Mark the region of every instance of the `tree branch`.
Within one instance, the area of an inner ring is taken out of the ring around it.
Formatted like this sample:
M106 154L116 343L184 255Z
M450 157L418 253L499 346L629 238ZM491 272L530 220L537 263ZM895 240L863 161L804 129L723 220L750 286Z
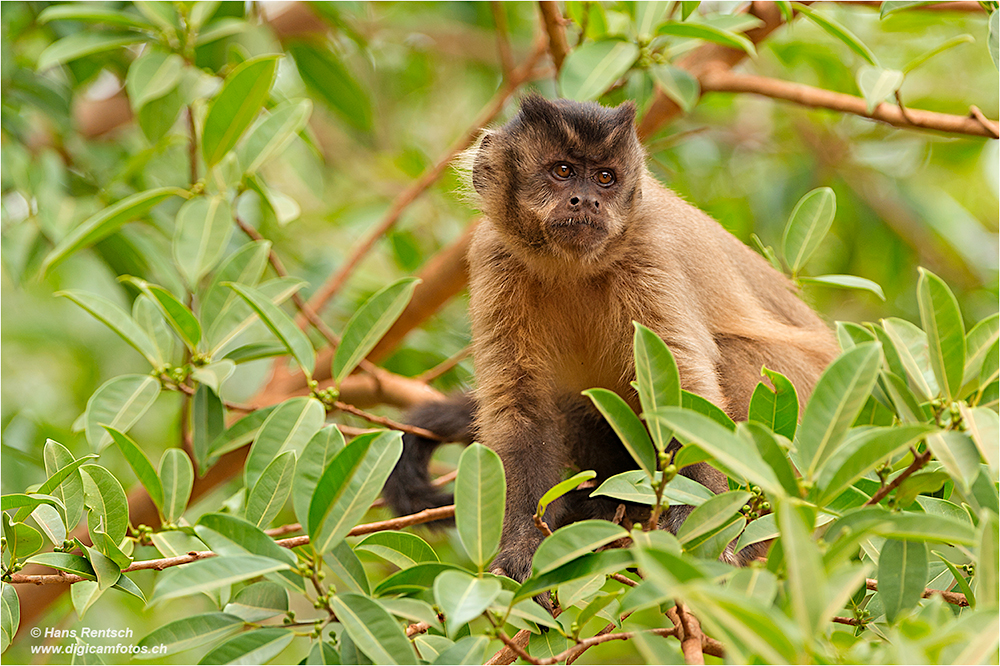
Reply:
M482 127L487 124L500 112L510 96L533 74L535 64L544 51L544 44L539 42L529 57L513 74L462 136L458 138L434 166L397 196L382 220L369 231L341 266L311 297L307 305L318 313L339 290L361 261L385 233L395 225L404 210L438 179L457 154L471 146L479 134ZM303 318L298 324L305 323Z
M558 3L552 0L539 0L539 7L548 39L548 49L555 65L557 74L569 52L569 48L565 32L564 22Z
M926 465L930 460L932 455L930 449L919 455L911 446L911 452L914 457L913 462L902 472L898 475L889 483L880 488L865 504L865 506L872 506L877 504L911 475Z
M357 525L346 536L358 536L380 531L393 530L454 516L454 505L448 505L389 520ZM153 569L160 571L173 567L216 556L214 551L192 551L182 555L165 558L135 562L127 568L122 569L122 573ZM60 572L56 574L13 574L9 583L42 585L51 584L70 584L92 579L77 575ZM309 544L309 537L305 535L276 540L279 546L289 549ZM286 526L278 529L288 529L293 526ZM296 525L295 528L301 529L301 525Z
M969 606L968 600L964 594L930 588L926 588L921 595L922 598L928 598L935 595L941 596L947 602L956 606L965 607ZM866 579L866 588L871 591L878 591L877 579L869 579Z
M811 108L823 108L880 121L899 128L932 130L941 132L997 138L995 121L982 121L973 115L960 116L910 108L904 112L897 106L882 102L870 114L867 110L867 103L863 98L806 85L783 81L767 77L744 74L738 75L716 66L699 77L703 92L732 92L751 93L771 98L789 101Z

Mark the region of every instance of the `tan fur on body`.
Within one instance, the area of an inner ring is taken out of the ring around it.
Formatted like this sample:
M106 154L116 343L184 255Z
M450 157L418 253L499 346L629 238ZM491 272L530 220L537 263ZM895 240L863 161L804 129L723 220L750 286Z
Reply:
M798 298L790 282L708 216L659 184L644 168L644 155L633 130L634 108L628 104L616 109L530 97L523 102L521 114L506 126L487 135L478 150L472 179L487 219L478 228L469 253L471 310L477 383L476 437L501 455L507 477L507 503L501 550L492 568L522 581L530 572L530 561L540 539L530 519L540 495L557 482L567 464L597 470L601 478L634 466L622 447L585 441L587 428L575 422L597 412L579 392L598 386L617 392L638 412L632 350L633 320L645 325L661 336L675 355L683 388L713 401L735 419L746 419L749 400L764 365L789 377L804 403L823 369L839 351L826 325ZM711 469L688 474L717 491L725 490L725 477ZM570 164L574 179L555 178L552 164ZM612 186L595 185L602 169L617 176ZM573 440L574 427L583 433Z

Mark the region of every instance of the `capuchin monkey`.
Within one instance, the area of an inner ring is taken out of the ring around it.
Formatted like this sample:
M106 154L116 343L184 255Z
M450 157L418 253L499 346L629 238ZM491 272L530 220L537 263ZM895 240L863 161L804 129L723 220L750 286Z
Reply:
M712 219L658 183L645 167L645 156L634 127L635 108L631 101L615 108L530 95L523 100L519 114L501 128L486 132L474 154L472 182L485 218L477 228L469 251L470 303L477 388L475 394L420 406L410 416L410 421L439 434L447 441L480 441L498 453L506 473L506 505L499 553L490 570L523 582L530 574L532 557L543 537L531 519L542 494L562 479L566 467L597 471L597 483L637 465L582 391L597 386L614 391L639 413L632 345L634 320L650 328L664 340L676 359L682 388L712 401L735 420L744 420L763 365L789 377L804 403L821 373L840 351L826 324L800 300L792 283ZM386 501L401 514L450 503L452 499L429 484L427 464L437 442L406 434L403 456L386 485ZM588 517L612 518L620 502L577 490L548 507L545 519L553 528ZM703 462L680 471L718 493L728 490L726 476ZM659 525L675 532L692 507L671 506ZM730 550L723 558L739 563Z

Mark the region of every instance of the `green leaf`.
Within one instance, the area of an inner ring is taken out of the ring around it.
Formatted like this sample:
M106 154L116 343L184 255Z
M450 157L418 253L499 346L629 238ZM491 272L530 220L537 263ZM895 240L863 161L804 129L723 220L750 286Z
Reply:
M821 276L805 277L801 276L796 279L801 283L810 284L816 284L856 290L861 290L868 291L876 295L880 300L885 301L885 297L881 286L875 282L867 279L852 275L819 275Z
M655 30L657 26L666 14L670 6L670 2L660 1L653 1L649 2L638 3L635 7L635 28L637 36L644 41L648 41L655 34Z
M653 331L636 322L632 322L635 329L633 341L637 390L643 412L650 412L661 406L681 406L680 380L675 360L667 345ZM654 444L659 452L665 451L671 440L673 434L658 423L650 423L648 427Z
M927 444L937 460L941 462L952 478L964 492L968 492L979 471L980 457L979 449L968 435L954 431L947 431L927 437Z
M791 444L786 438L782 437L782 443L779 443L778 437L769 429L758 424L749 422L740 424L737 429L737 435L745 441L752 445L760 454L765 463L774 471L776 477L785 491L792 496L798 496L801 492L798 481L798 476L789 458L789 451Z
M784 257L791 270L794 277L822 243L832 224L836 211L836 197L832 189L824 186L810 191L799 200L792 212L783 233L782 246Z
M222 454L229 452L255 440L262 425L278 406L272 406L256 410L243 417L213 439L206 449L206 464L210 466Z
M247 622L258 622L287 612L289 607L289 596L287 590L277 583L266 581L262 581L248 585L238 592L230 603L226 604L224 612L238 617Z
M197 319L191 311L169 291L158 285L152 284L140 279L128 276L118 278L133 285L150 298L159 309L167 322L178 334L187 347L193 352L197 347L202 335L201 327Z
M966 43L974 42L975 40L972 35L966 34L962 34L945 41L915 58L904 66L902 70L904 74L908 73L918 67L931 58L939 54L956 46Z
M397 617L406 619L416 622L425 622L438 631L444 634L444 628L438 617L438 613L427 601L403 597L396 598L380 598L379 603L388 611Z
M322 428L311 438L302 451L297 466L292 491L293 507L297 518L302 526L304 532L309 533L308 512L309 504L321 475L333 457L345 447L344 437L336 425L331 424Z
M324 425L325 410L322 404L316 399L303 396L287 400L276 407L266 418L255 437L244 467L245 486L249 489L253 488L266 467L280 454L286 451L294 451L297 456Z
M1000 418L996 412L988 408L980 407L969 409L963 402L960 406L963 422L967 428L967 433L979 449L981 455L988 463L992 478L997 478L1000 452L995 444L1000 440Z
M686 70L669 65L654 65L649 70L654 79L664 93L677 104L685 113L689 113L698 103L701 93L700 85L697 79Z
M275 77L279 55L263 55L243 62L230 73L218 94L209 104L202 133L202 152L206 165L211 167L218 163L237 143L240 138L253 121L268 98Z
M878 593L882 600L888 622L893 623L902 612L914 608L920 601L928 576L928 556L926 544L888 539L883 546L878 561Z
M994 10L989 17L987 42L990 55L995 67L1000 68L1000 11Z
M976 608L976 599L973 591L964 575L960 572L956 566L949 561L938 551L931 551L935 556L945 564L957 583L962 594L965 594L971 608Z
M41 550L44 544L43 536L39 531L24 523L10 523L10 518L8 514L3 514L4 536L6 541L5 550L9 549L10 558L17 560L21 560Z
M603 40L585 44L573 50L565 59L559 75L559 86L562 96L579 101L585 101L597 99L616 81L629 70L639 55L639 48L634 43L616 40Z
M363 132L371 132L373 123L373 113L370 102L365 90L351 75L335 53L326 48L318 48L302 42L290 44L286 47L294 59L299 73L310 92L323 101L354 128Z
M112 560L96 549L88 547L86 549L88 559L96 574L98 589L103 591L117 583L121 575L121 568Z
M355 549L370 552L395 565L402 570L423 562L438 562L439 558L430 545L418 536L410 533L393 531L386 531L370 534L356 544Z
M277 456L260 476L250 492L246 502L246 519L260 527L268 526L284 505L292 489L292 483L296 466L296 459L294 451L289 450Z
M225 353L224 358L232 361L237 365L248 362L268 358L272 358L286 353L286 349L284 345L278 342L266 342L256 343L257 342L239 346Z
M98 465L88 464L80 467L84 490L84 502L91 512L88 516L88 524L92 537L98 522L103 526L102 530L116 545L121 543L127 532L129 521L128 503L125 493L119 481L106 469Z
M802 464L800 468L807 479L815 479L819 471L839 445L844 435L857 417L871 392L877 378L882 359L881 346L876 342L859 344L839 357L823 372L805 409L795 440Z
M464 450L460 458L455 486L455 521L459 537L466 552L480 570L489 562L499 545L505 505L506 487L502 462L497 454L481 444L473 443Z
M315 369L315 352L309 339L290 317L260 291L251 287L230 282L225 284L238 294L258 315L265 324L284 345L309 378ZM343 340L340 348L338 346L338 353L343 345Z
M84 464L95 456L91 455L83 457L77 462L67 448L53 440L47 439L43 448L43 458L45 471L50 477L40 488L48 488L47 492L61 501L66 509L58 509L63 518L67 530L73 529L82 517L84 506L84 493L82 477L78 469L79 465ZM53 481L65 471L65 475L57 481ZM18 513L16 518L20 520L24 518Z
M368 509L380 491L402 452L401 433L396 430L364 434L356 438L334 457L321 476L310 502L309 523L311 545L316 552L321 554L326 552L343 539Z
M936 397L940 391L931 365L928 339L923 331L909 322L901 319L892 318L882 321L882 327L892 344L909 380L923 400L930 400Z
M332 363L332 376L338 386L374 347L399 316L408 303L416 286L420 280L416 278L404 278L389 285L372 295L355 313L347 323L340 344L337 348Z
M750 494L744 491L733 491L720 494L713 497L694 509L678 530L677 535L678 540L684 545L696 542L702 537L711 533L730 522L749 498Z
M944 281L929 271L921 268L917 288L917 293L922 325L928 339L930 363L939 386L947 399L952 400L961 388L965 365L965 330L957 300Z
M543 517L546 509L552 502L573 490L583 483L596 477L597 473L592 470L588 470L579 473L557 484L544 493L538 502L537 513L539 517Z
M240 617L226 613L212 612L178 619L156 629L141 639L136 645L141 648L147 648L147 652L137 653L136 659L150 659L176 653L216 641L241 629L244 623ZM153 648L161 645L166 646L155 653L148 652Z
M278 105L265 117L257 121L249 131L246 137L237 150L240 164L247 175L253 174L272 158L278 156L306 126L312 111L312 102L307 99L285 101Z
M230 289L224 287L222 283L231 282L255 286L259 281L267 265L271 245L269 241L262 240L245 244L227 258L213 274L201 298L200 314L205 327L209 332L208 338L214 349L220 348L217 339L217 324L234 306L245 307L242 300Z
M555 569L528 579L518 588L513 599L514 603L531 598L563 584L582 578L617 572L634 565L634 555L629 549L613 549L600 552L582 555Z
M195 533L215 552L221 555L260 555L293 566L296 561L295 555L289 550L280 546L260 528L241 518L232 515L219 513L210 513L202 516L195 527Z
M163 187L133 194L91 216L65 236L48 255L41 266L43 274L52 269L68 256L76 251L102 240L116 231L127 222L143 217L153 208L171 196L188 196L186 191L173 187Z
M976 597L979 607L996 609L1000 600L1000 576L996 570L995 565L1000 555L1000 526L996 513L984 510L980 515L980 523L976 540Z
M47 552L34 555L27 562L43 565L63 572L80 576L87 579L96 581L96 575L89 561L85 558L79 555L59 552Z
M266 627L241 634L229 639L206 654L198 663L203 664L265 664L280 654L291 642L295 636L291 629L280 627Z
M469 635L459 640L453 645L443 650L432 663L436 665L453 664L459 664L476 665L485 663L487 658L486 651L490 641L488 637L480 635L476 636Z
M934 0L887 0L881 3L880 12L880 20L893 13L903 10L922 6L930 4L934 4Z
M271 558L254 555L225 555L200 560L172 568L161 575L156 582L152 603L156 604L170 599L182 597L217 589L221 587L274 572L292 568L289 564L277 561Z
M824 594L817 594L817 590L823 590L826 585L826 578L820 553L811 535L811 521L806 519L806 511L788 501L782 501L777 505L778 523L781 530L781 545L783 549L788 581L788 593L793 616L797 622L804 636L811 636L819 630L825 604Z
M543 540L533 558L532 575L536 577L554 570L561 566L612 542L629 536L628 532L620 526L605 520L585 520L565 526L557 530L550 536Z
M58 20L67 20L134 28L142 30L154 30L153 25L132 14L87 3L68 3L46 7L38 16L38 23L43 24Z
M112 50L149 39L149 35L138 33L117 33L98 31L81 31L69 35L49 45L38 57L36 67L37 71L44 71L58 65L101 52Z
M426 562L395 573L386 578L377 585L373 592L375 596L383 596L401 594L410 594L419 593L430 588L436 578L442 571L451 570L464 570L453 564L437 562Z
M175 263L190 287L195 287L204 275L210 271L222 257L234 227L232 211L228 202L221 194L212 197L204 196L194 197L183 204L177 213L174 237L172 246Z
M175 448L170 448L163 452L159 465L159 474L163 488L164 500L163 508L164 520L169 523L175 523L182 515L186 509L193 485L194 473L191 461L181 449Z
M158 309L151 299L146 294L141 294L133 301L132 318L138 326L149 338L161 365L174 358L175 338Z
M683 408L667 407L646 415L646 419L661 419L669 426L673 428L676 435L684 441L693 443L710 454L719 468L726 473L738 479L745 479L760 486L766 493L781 496L784 492L774 473L756 450L747 447L746 443L735 434L703 415Z
M755 389L750 400L748 420L758 422L775 432L789 439L794 437L797 426L799 406L795 388L785 376L763 366L760 373L767 376L776 389L772 390L763 382L759 383Z
M104 590L94 581L80 581L70 586L71 601L79 619L83 619L87 611L103 594Z
M64 519L59 507L53 507L52 505L42 504L32 510L30 514L45 535L53 545L59 545L67 538L67 532Z
M412 664L417 663L415 652L401 627L392 616L373 599L357 594L337 594L330 599L330 604L337 617L359 650L378 664Z
M128 70L125 83L128 96L132 109L136 113L150 101L163 97L177 86L183 73L184 61L180 55L172 54L157 50L150 50L132 62Z
M736 430L736 425L730 417L720 408L708 400L696 394L682 390L682 401L681 406L685 409L692 410L710 418L710 419L732 432Z
M592 388L581 393L590 398L620 439L627 450L640 467L644 471L652 478L657 469L656 449L643 424L624 400L614 392L601 388ZM669 430L669 425L665 424L665 430ZM648 412L644 417L649 420Z
M653 505L656 501L650 478L643 470L633 470L628 472L621 473L608 478L596 489L592 492L590 496L607 496L626 501L649 505Z
M227 345L238 335L257 321L259 316L243 298L233 294L235 302L227 306L224 316L218 319L209 335L213 342L212 350L213 354ZM257 286L257 290L273 304L278 305L290 297L305 285L303 281L288 277L265 281ZM287 349L284 342L279 341L283 354Z
M829 543L834 543L841 534L862 534L866 532L873 535L896 539L970 545L974 544L975 538L972 528L968 523L941 515L905 512L893 513L880 506L860 508L850 511L830 525L823 538Z
M657 35L665 35L701 39L745 52L752 57L756 57L756 50L752 41L743 35L707 24L701 23L670 21L659 26L657 30Z
M856 77L858 87L866 101L867 113L872 114L876 107L898 91L904 80L904 72L893 69L887 69L875 66L863 65L858 70Z
M53 506L57 508L64 508L59 499L49 495L33 493L31 494L15 493L13 494L7 494L2 496L2 510L7 511L15 509L23 510L25 517L30 514L33 510L39 506L46 505Z
M858 37L834 20L800 3L795 2L793 8L810 19L829 34L842 42L871 65L877 67L878 63L874 54Z
M962 381L963 387L978 378L987 354L1000 335L1000 314L994 314L979 322L970 330L966 337L966 366Z
M819 471L816 484L817 504L823 507L835 499L855 482L876 467L879 462L890 458L904 451L935 430L933 427L921 424L862 429L849 434L844 442L824 464Z
M102 385L89 399L84 417L87 440L94 452L99 452L112 442L111 435L106 432L103 426L110 426L122 432L127 432L151 406L160 393L160 384L156 379L147 375L123 375L114 378Z
M216 391L211 388L207 384L203 383L196 388L191 408L192 414L191 420L192 442L192 454L196 467L200 474L204 474L208 467L208 449L210 445L220 434L225 428L225 408Z
M144 356L154 369L161 367L166 360L152 340L125 311L109 300L97 295L75 291L58 291L54 295L68 298L111 329L126 342Z
M144 452L137 443L125 434L109 426L104 426L120 450L162 516L164 503L164 497L162 485L154 467Z
M482 614L499 594L502 588L499 580L476 578L465 572L450 570L441 573L434 582L433 591L435 601L445 616L445 622L448 636L454 640L459 629L467 623Z

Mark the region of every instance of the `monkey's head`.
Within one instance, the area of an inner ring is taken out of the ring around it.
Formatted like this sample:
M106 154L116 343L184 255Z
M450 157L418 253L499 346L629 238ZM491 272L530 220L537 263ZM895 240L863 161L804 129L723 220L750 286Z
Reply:
M551 101L534 94L523 99L519 114L503 127L485 134L474 157L472 180L483 211L505 236L538 252L574 260L596 260L608 245L625 231L632 209L641 196L640 182L644 167L644 154L634 129L635 107L631 101L614 108L565 100Z

